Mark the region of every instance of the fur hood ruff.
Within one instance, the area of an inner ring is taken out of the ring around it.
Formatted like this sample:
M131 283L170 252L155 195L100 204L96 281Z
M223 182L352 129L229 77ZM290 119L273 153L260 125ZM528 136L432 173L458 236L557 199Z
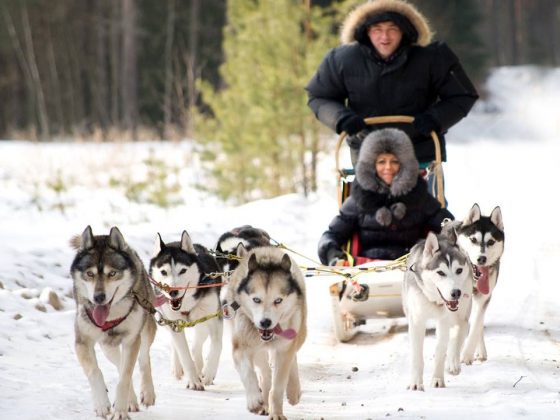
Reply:
M413 146L411 141L407 134L400 130L393 128L385 128L387 129L378 130L371 132L364 140L361 146L356 167L356 179L361 186L366 190L384 194L390 193L394 197L405 195L413 189L418 181L419 165L415 155ZM396 156L400 163L400 169L389 187L377 177L375 167L375 162L377 158L381 153L390 153Z
M428 21L418 10L415 6L404 0L373 0L359 6L351 12L344 21L341 27L341 44L348 44L356 41L356 33L369 19L375 15L386 12L393 12L398 13L407 18L414 27L418 33L418 39L415 44L422 46L428 45L432 40L433 34L430 28Z

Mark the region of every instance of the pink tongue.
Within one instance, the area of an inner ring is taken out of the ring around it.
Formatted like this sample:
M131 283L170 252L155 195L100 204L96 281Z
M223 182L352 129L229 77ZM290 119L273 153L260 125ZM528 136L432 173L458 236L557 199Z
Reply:
M167 302L167 298L162 294L158 294L155 296L154 305L156 307L158 307L162 305Z
M110 305L96 305L93 310L92 316L94 320L98 326L104 325L106 321L109 313L110 307Z
M487 267L477 267L478 270L480 274L480 276L477 281L476 286L477 290L481 293L484 294L488 294L489 292L489 280L488 276L489 268Z
M284 337L288 339L293 339L297 334L295 330L290 328L286 330L282 330L282 329L278 323L274 328L273 331L276 334Z

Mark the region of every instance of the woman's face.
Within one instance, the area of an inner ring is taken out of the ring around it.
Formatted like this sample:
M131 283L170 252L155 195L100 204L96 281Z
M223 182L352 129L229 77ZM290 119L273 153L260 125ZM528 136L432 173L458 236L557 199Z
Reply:
M400 163L395 155L388 153L381 153L377 158L375 162L375 169L378 177L382 180L388 185L392 185L391 184L394 178L400 169Z

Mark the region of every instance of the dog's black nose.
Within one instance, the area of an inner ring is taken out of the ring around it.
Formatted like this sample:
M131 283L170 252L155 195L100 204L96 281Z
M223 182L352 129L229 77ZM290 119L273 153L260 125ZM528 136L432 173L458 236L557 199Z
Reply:
M173 290L169 292L170 297L175 298L178 296L179 292L178 290Z
M272 323L270 319L267 318L260 320L260 324L261 328L265 329L269 329Z
M105 293L101 292L94 295L94 300L96 304L101 304L105 301L106 297Z
M453 289L451 292L451 296L453 300L458 300L461 296L462 293L460 289Z
M485 264L487 260L486 256L479 256L477 259L477 263L480 264Z

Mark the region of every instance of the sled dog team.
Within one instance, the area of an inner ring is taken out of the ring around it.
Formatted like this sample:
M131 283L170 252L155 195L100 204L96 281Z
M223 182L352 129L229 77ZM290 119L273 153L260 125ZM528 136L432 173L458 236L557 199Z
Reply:
M212 384L217 372L222 345L223 316L232 322L232 342L233 360L246 392L248 411L274 418L284 418L282 407L285 393L290 404L298 404L301 393L296 354L306 339L306 295L303 275L294 260L281 249L271 246L268 233L250 226L242 226L222 235L216 244L217 258L206 248L193 242L185 230L179 241L166 243L158 233L148 272L135 251L130 247L117 227L112 227L108 235L94 235L89 225L81 235L72 238L71 243L77 252L71 266L74 294L77 306L75 324L75 351L90 384L96 416L129 419L128 412L139 411L139 402L148 407L156 402L149 352L155 336L157 322L165 326L171 337L171 372L178 379L185 377L189 389L200 390ZM500 208L496 207L489 216L482 216L476 203L462 222L448 222L440 235L431 233L411 249L403 284L403 308L408 320L411 355L410 390L423 390L423 343L428 319L436 319L437 337L432 386L445 387L444 370L458 375L461 363L470 364L476 359L484 362L487 356L483 333L484 315L496 285L504 241L504 229ZM96 342L120 372L112 411L103 375L97 363L95 347ZM141 384L139 398L135 393L132 382L132 372L138 360ZM192 347L188 345L183 329L191 326L195 329ZM210 340L206 362L203 356L203 345L209 336ZM230 272L226 279L211 274ZM237 255L238 259L222 258L228 255Z

